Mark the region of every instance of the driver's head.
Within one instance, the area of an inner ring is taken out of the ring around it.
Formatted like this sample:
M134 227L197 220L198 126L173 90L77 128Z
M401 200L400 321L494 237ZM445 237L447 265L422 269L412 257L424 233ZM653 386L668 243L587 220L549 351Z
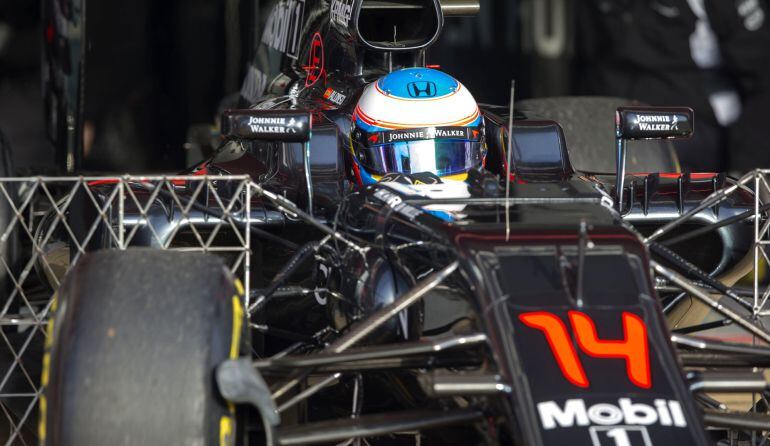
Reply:
M408 68L391 73L366 87L358 103L353 117L352 146L354 162L354 172L359 182L365 184L376 182L384 175L391 173L415 174L426 173L435 174L445 180L464 180L469 170L482 164L485 154L483 120L473 96L460 82L443 72L426 68Z

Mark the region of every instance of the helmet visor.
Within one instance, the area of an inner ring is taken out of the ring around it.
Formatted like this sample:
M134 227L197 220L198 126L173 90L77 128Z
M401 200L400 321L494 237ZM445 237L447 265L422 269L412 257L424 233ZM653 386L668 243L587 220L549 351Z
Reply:
M358 154L359 160L363 166L374 173L383 174L395 172L402 173L413 173L430 172L440 176L452 175L466 172L472 168L479 165L482 159L481 146L480 141L434 139L430 140L403 141L365 147L359 147Z

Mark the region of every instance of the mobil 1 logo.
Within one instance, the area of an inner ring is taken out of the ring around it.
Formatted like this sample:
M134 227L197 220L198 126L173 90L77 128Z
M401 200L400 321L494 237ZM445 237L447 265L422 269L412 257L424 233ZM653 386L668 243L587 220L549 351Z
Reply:
M298 53L301 33L304 16L305 0L280 0L272 9L267 19L262 37L262 43L292 58L296 59Z
M686 429L688 425L680 403L675 400L658 399L641 401L623 397L613 402L606 401L589 403L581 398L568 399L564 402L548 401L538 403L537 406L542 428L546 432L579 427L587 428L593 446L652 446L649 430L672 429Z
M636 425L645 426L654 425L683 428L688 427L680 402L673 400L656 399L650 403L634 401L630 398L619 398L616 403L602 402L591 404L580 398L567 399L563 404L556 401L547 401L538 403L537 408L543 429L547 431L559 428L569 428L577 426L595 426Z
M330 7L330 18L331 22L340 26L347 28L352 17L353 5L353 0L332 0Z

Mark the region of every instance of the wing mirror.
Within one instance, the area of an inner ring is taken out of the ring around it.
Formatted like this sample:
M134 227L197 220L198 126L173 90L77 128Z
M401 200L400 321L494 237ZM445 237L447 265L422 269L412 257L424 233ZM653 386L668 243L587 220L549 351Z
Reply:
M257 140L287 142L307 142L311 139L312 122L310 113L306 111L292 110L270 110L248 109L237 109L235 110L227 110L223 113L221 121L221 133L225 138L236 139Z
M223 114L221 120L221 134L226 139L254 140L271 141L286 143L303 143L304 147L303 154L303 160L308 198L308 214L313 215L313 190L310 166L310 141L312 137L312 118L310 112L297 110L272 110L250 109L237 109L235 110L226 110Z
M623 191L625 172L626 150L626 140L675 139L689 138L693 134L694 128L694 113L692 109L684 107L619 107L616 112L616 192L616 209L621 213L623 205Z
M680 107L619 107L616 113L616 126L617 136L625 140L689 138L693 134L694 124L694 113L692 109Z

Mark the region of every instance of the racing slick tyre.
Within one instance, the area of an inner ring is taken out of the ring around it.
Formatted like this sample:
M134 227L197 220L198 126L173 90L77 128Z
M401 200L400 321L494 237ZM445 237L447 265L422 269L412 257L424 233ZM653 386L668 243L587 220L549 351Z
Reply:
M216 388L214 372L217 365L239 355L245 320L241 300L243 291L219 258L201 254L143 249L125 251L101 251L88 254L72 268L59 289L53 316L47 325L47 340L41 380L45 390L40 400L39 436L43 445L70 446L81 445L235 445L235 409L220 397Z
M628 99L605 97L553 97L522 100L517 105L517 109L534 118L540 118L557 121L563 128L571 163L578 172L604 173L615 173L615 111L619 106L642 105ZM630 173L643 172L678 172L681 168L672 142L664 140L652 141L628 141L626 172Z

